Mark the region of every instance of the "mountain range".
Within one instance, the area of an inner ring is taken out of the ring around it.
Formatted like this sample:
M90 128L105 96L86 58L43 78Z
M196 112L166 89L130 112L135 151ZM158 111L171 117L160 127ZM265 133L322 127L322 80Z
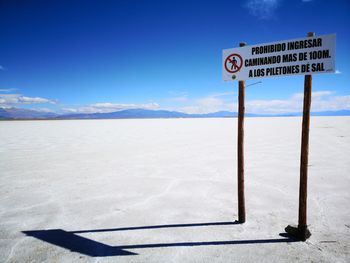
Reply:
M57 117L58 115L54 113L27 109L17 108L12 107L14 108L0 108L0 120L22 119L49 119Z
M33 119L134 119L157 118L210 118L237 117L237 112L224 111L202 114L189 114L175 111L159 110L137 109L128 109L114 112L104 113L85 113L63 114L55 114L57 113L38 111L29 109L11 108L0 108L0 120L14 120L22 119L26 120ZM350 110L342 110L338 111L311 112L311 116L350 116ZM266 114L258 114L246 113L245 117L277 117L300 116L303 114L301 113L279 114L270 115Z

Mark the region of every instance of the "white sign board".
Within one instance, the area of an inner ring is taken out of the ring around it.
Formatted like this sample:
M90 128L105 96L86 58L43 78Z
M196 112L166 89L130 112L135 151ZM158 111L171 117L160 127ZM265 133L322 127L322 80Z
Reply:
M328 35L302 38L298 39L288 40L242 47L223 50L223 59L222 63L223 79L227 81L238 80L244 80L258 78L282 76L295 75L309 75L321 73L335 73L335 34Z

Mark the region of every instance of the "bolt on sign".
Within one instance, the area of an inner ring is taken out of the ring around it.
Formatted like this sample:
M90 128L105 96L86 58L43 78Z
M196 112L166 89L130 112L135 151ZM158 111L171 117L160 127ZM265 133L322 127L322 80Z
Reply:
M222 66L223 72L223 78L225 81L240 80L245 80L257 78L297 75L308 75L322 73L335 73L335 44L336 34L320 36L302 38L261 44L223 50L223 62Z

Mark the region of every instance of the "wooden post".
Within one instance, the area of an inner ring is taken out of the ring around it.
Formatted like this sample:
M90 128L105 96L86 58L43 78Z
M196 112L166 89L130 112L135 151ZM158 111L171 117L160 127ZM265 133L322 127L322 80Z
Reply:
M300 177L299 200L299 210L298 231L299 229L301 239L304 241L309 237L307 233L308 232L307 225L307 191L308 169L309 141L310 114L311 103L312 83L312 75L305 75L304 84L304 93L303 112L302 133L301 148L300 171ZM314 37L315 35L312 31L306 35L309 37Z
M302 130L301 147L300 170L299 202L298 226L297 228L290 226L286 227L286 232L291 234L297 237L301 240L304 241L311 236L311 234L307 227L307 192L308 170L309 141L310 114L311 103L312 85L312 75L305 75L304 82L304 90L303 113ZM308 37L314 37L315 35L312 31L307 34Z
M246 219L245 208L244 180L244 123L245 101L245 81L239 81L238 108L238 143L237 154L238 168L237 172L238 184L238 220L240 223L244 223ZM240 43L240 47L246 46L246 43Z

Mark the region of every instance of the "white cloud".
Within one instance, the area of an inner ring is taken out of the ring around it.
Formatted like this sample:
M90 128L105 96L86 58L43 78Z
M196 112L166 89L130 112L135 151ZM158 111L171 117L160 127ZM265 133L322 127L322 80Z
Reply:
M35 108L37 109L32 109L39 112L51 113L55 113L54 112L52 109L46 108Z
M63 108L62 111L68 113L102 113L113 112L128 109L136 109L140 108L145 109L166 109L189 113L196 113L200 114L221 111L237 111L237 96L235 92L223 92L221 93L213 93L201 98L191 99L186 96L172 98L164 101L176 101L176 105L170 108L165 108L156 103L136 104L126 104L105 102L103 103L96 103L77 107ZM302 112L303 104L303 93L296 93L285 99L263 100L246 100L246 112L260 114L281 114ZM321 111L350 110L350 95L342 96L336 96L333 91L325 90L321 91L312 91L312 111L316 112ZM29 97L18 94L0 94L0 107L7 108L27 104L55 104L55 101L40 97ZM42 109L46 111L47 109Z
M262 100L248 100L245 104L247 113L266 114L281 114L302 112L303 108L303 93L296 93L291 95L288 99ZM187 105L183 105L170 109L188 113L207 113L221 111L237 111L237 96L232 97L233 93L229 91L226 96L215 96L219 94L210 95L206 97L196 99L187 101ZM332 91L312 91L312 111L316 112L321 111L350 110L350 95L344 96L335 96Z
M342 72L338 70L337 71L336 69L335 74L342 74Z
M9 107L18 105L29 104L44 104L42 103L56 104L56 102L55 101L44 98L38 97L29 97L23 96L20 94L0 94L0 107Z
M327 111L346 110L350 110L350 95L346 95L348 96L338 96L330 97L326 99L322 100L316 100L313 102L312 109L314 111Z
M176 110L192 114L201 114L214 112L221 111L233 111L234 109L234 104L229 102L226 102L224 99L213 96L209 96L207 97L201 98L191 101L189 105L182 106L177 108Z
M10 88L8 89L0 89L0 93L1 92L7 93L15 91L18 89Z
M188 100L188 93L185 91L179 91L169 90L168 92L171 97L165 100L168 100L166 101L177 102L184 102Z
M289 99L281 100L252 100L246 102L246 111L250 113L275 114L294 113L298 112L302 112L303 108L303 93L297 93L292 95ZM350 110L350 95L344 96L332 96L333 93L330 91L316 91L312 93L312 97L311 110L315 112L324 111L346 110Z
M230 95L234 95L237 93L235 92L224 92L220 93L214 93L209 96L212 97L216 97L214 98L221 97L225 97Z
M105 103L97 103L75 108L67 108L63 110L72 113L93 113L97 112L101 113L117 111L127 109L143 108L144 109L158 109L158 108L183 112L193 114L201 114L222 111L232 111L236 112L238 107L237 102L237 97L235 92L225 92L221 93L214 93L202 98L191 99L186 96L186 100L179 99L176 106L168 108L160 107L157 103L139 104L127 104ZM267 114L281 114L302 112L303 108L303 93L294 93L288 99L265 100L246 100L246 113ZM350 110L350 95L342 96L335 96L333 91L325 90L321 91L312 91L312 111L316 112L319 111ZM171 101L172 98L165 101Z
M179 102L184 102L188 100L188 97L186 96L177 96L179 97L174 97L169 99L170 101Z
M248 0L245 5L245 6L249 11L250 14L257 17L261 19L270 19L274 15L275 11L279 5L280 1L281 0Z
M54 104L55 102L45 98L37 97L33 97L19 96L18 99L18 103L27 104L50 103Z
M74 108L64 108L63 111L70 113L105 113L112 112L129 109L140 109L138 108L147 109L156 109L160 107L157 103L137 104L129 104L111 103L107 102L105 103L96 103Z
M326 96L330 95L334 92L328 91L313 91L312 94L312 99L315 99ZM304 94L302 93L297 93L293 94L291 98L293 101L298 100L303 100Z
M234 111L234 105L233 103L235 96L238 93L231 91L225 92L219 92L208 94L207 96L198 98L191 98L186 94L182 96L173 97L169 99L165 99L164 101L167 105L167 102L176 102L176 104L166 108L167 110L171 110L183 112L191 114L202 114L220 111Z
M329 91L316 91L312 92L312 97L313 99L322 97L327 96L328 96L334 93L335 92Z
M175 96L165 100L166 101L168 101L180 103L184 103L189 104L189 103L202 104L213 104L214 100L215 102L214 98L226 97L228 96L237 94L238 93L231 91L233 92L227 92L213 93L204 98L196 99L194 100L189 98L187 94L187 92L181 93L182 95Z

